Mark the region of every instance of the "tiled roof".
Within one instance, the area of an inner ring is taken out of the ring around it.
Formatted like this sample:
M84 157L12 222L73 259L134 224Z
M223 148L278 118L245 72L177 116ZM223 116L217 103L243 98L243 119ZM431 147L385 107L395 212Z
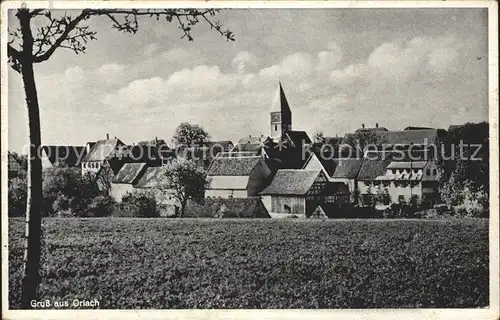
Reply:
M297 131L289 130L285 132L285 136L288 136L291 141L296 147L300 147L304 145L305 144L310 144L311 142L310 138L309 137L305 131Z
M363 159L352 159L348 158L350 159L338 159L337 161L337 165L334 172L332 176L332 178L355 179L357 176L361 168L363 163Z
M11 172L19 172L24 171L24 170L16 158L9 152L8 153L8 171Z
M209 168L207 175L210 176L240 176L249 175L253 169L262 158L259 156L252 156L248 157L232 157L228 158L224 157L219 157L215 158Z
M123 166L118 173L117 173L112 182L114 183L127 184L134 184L141 174L146 166L146 164L144 163L128 163L123 165Z
M166 169L165 167L148 167L137 181L134 187L139 188L152 188L167 185L167 179L164 174Z
M358 179L361 180L370 180L375 179L379 176L381 176L385 174L387 166L391 163L391 160L364 160L358 175Z
M408 169L412 168L415 169L420 169L424 168L427 164L427 162L423 161L414 161L410 162L406 161L394 161L396 162L391 162L387 167L387 169L397 169L395 168Z
M97 141L95 145L91 149L89 153L86 156L83 161L85 162L98 161L103 161L114 151L117 146L125 144L118 139L109 139L107 140L101 140Z
M86 148L82 146L43 146L43 150L48 159L53 166L59 163L63 163L70 167L76 167L80 166L81 161L85 158L86 152Z
M270 185L261 192L259 193L262 195L305 195L311 188L316 179L321 171L317 170L296 170L282 169L277 171Z

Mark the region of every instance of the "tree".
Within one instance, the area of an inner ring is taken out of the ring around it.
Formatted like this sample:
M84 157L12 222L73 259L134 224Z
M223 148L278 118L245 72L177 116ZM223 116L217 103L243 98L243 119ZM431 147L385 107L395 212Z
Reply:
M43 9L17 9L16 17L19 23L19 28L9 30L9 38L7 51L9 63L14 70L22 75L28 115L30 146L29 152L26 215L26 240L24 274L22 289L23 295L22 308L31 308L30 301L37 299L37 290L39 282L41 224L42 182L42 169L40 156L41 146L40 121L40 112L33 64L48 61L57 49L69 49L77 54L86 52L86 44L90 41L96 39L96 32L91 30L86 23L91 18L97 16L110 20L113 28L123 32L134 34L139 30L138 18L142 16L153 18L176 24L183 34L182 38L193 40L191 33L192 28L201 21L207 24L227 40L235 40L232 31L224 30L218 21L213 21L213 17L219 12L215 9L84 9L76 17L65 13L61 16L55 16L51 11ZM32 27L34 18L42 25L33 32Z
M191 146L195 145L200 146L210 138L209 134L200 125L192 124L185 122L179 125L176 130L172 138L174 145L179 146Z
M207 184L206 173L191 160L175 160L167 166L165 172L166 180L168 183L168 187L171 191L172 195L180 204L180 211L179 215L181 218L184 214L186 205L188 200L191 200L197 203L203 203L204 199L204 191Z
M375 146L377 147L384 143L385 141L384 137L371 130L363 130L347 135L346 140L345 138L342 145L347 145L351 147L351 149L355 151L356 155L361 154L362 155L365 150L369 146Z
M313 137L313 142L319 144L323 144L327 141L326 140L322 131L318 131L320 132L316 132Z

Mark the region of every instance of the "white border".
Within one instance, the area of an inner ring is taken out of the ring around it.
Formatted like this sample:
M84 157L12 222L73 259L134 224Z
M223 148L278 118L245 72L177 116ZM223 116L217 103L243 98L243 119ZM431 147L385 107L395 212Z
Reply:
M489 113L490 133L490 247L490 307L486 309L360 309L338 310L182 310L63 310L36 310L30 311L8 310L8 255L7 251L8 231L7 201L7 174L7 161L8 139L7 68L7 10L20 7L23 1L6 1L1 3L1 135L2 173L1 177L2 202L1 233L2 247L2 314L5 319L161 319L201 319L329 319L340 316L344 319L399 319L403 318L450 319L500 319L499 276L499 183L498 120L499 116L498 103L498 11L497 1L280 1L201 1L195 0L183 1L112 1L26 1L27 8L78 9L89 7L112 8L163 8L167 7L257 8L421 8L488 8Z

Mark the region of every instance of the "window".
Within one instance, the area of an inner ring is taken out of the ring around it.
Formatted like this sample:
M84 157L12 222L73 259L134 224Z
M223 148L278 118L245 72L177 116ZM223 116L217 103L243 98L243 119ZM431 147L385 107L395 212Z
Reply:
M277 131L278 129L276 124L274 127L274 131Z
M364 183L366 187L367 185L367 187L370 186L370 182L365 181Z
M426 172L427 175L431 175L431 170L429 169L427 169Z
M284 211L287 213L291 213L291 207L289 205L285 204L284 207Z
M433 169L433 175L437 175L437 169Z
M389 187L390 183L388 182L383 182L383 187Z

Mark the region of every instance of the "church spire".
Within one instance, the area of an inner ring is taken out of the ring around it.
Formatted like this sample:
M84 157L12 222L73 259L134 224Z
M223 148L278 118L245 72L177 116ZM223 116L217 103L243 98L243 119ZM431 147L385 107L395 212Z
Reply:
M278 89L272 102L270 114L271 118L270 126L271 124L271 136L274 140L278 140L281 138L285 131L292 129L292 124L291 111L285 94L282 86L281 81L278 82L279 86Z

